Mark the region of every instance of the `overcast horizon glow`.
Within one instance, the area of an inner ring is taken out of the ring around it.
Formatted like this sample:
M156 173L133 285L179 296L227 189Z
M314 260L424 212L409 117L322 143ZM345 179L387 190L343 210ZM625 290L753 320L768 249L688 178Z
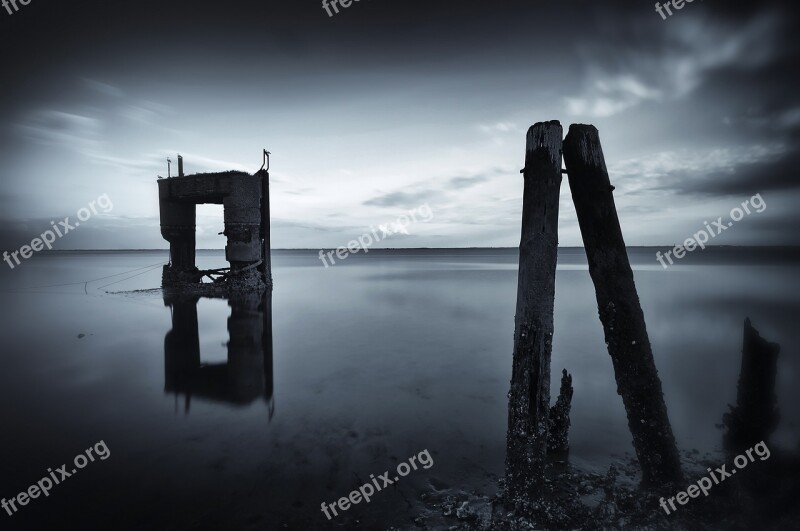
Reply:
M254 172L261 166L261 149L271 150L272 247L277 248L334 248L426 202L434 209L434 221L409 226L409 234L389 237L376 247L517 247L519 242L525 133L534 122L559 119L567 132L570 123L594 123L599 129L627 245L673 245L759 192L769 207L718 237L717 245L798 245L800 102L797 95L797 8L787 1L735 6L721 2L696 2L664 22L647 3L478 1L442 2L433 7L414 0L398 3L367 1L330 19L316 2L265 2L259 7L209 2L159 4L147 1L112 6L93 0L77 0L58 5L35 1L14 16L0 16L3 70L0 106L1 248L16 248L102 193L110 195L116 207L58 242L58 249L128 249L167 248L159 233L156 177L166 175L166 157L184 156L186 173L235 169ZM223 248L221 206L199 207L197 248ZM582 246L566 178L563 183L559 231L561 246Z

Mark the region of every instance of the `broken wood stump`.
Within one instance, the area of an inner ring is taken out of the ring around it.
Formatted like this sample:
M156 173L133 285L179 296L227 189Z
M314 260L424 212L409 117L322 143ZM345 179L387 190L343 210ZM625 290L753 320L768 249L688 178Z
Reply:
M761 441L768 442L769 437L777 427L780 418L775 389L778 356L780 351L780 346L763 339L747 317L744 323L741 370L738 384L737 401L736 407L730 406L730 411L723 416L723 423L726 429L724 437L724 446L729 450L737 452L753 446Z
M541 482L546 458L550 391L550 363L552 347L553 324L559 198L561 179L561 157L563 129L558 121L536 123L527 132L525 164L521 239L519 253L519 266L512 376L509 394L509 407L506 464L507 493L512 499L526 495Z
M569 450L569 436L571 401L573 396L574 390L572 386L572 377L565 368L562 373L560 392L556 402L550 409L548 418L549 426L547 448L549 454L566 454Z
M678 451L669 420L660 381L655 364L618 217L597 129L593 126L572 124L564 143L564 158L570 187L588 260L590 275L594 283L600 318L604 329L606 343L614 368L618 394L622 396L634 445L646 484L662 484L682 480L682 473Z

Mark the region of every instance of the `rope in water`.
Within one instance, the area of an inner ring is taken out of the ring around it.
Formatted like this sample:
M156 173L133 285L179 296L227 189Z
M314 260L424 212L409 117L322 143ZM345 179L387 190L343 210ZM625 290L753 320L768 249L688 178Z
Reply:
M67 283L25 287L2 291L9 292L13 292L30 290L79 285L84 285L85 287L90 283L124 275L145 269L147 270L122 280L113 282L99 287L98 289L135 277L153 270L166 264L160 262L156 264L152 264L127 271L86 281Z

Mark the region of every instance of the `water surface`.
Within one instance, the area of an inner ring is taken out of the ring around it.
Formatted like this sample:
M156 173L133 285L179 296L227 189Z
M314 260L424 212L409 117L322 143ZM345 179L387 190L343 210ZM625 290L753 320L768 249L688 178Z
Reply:
M159 292L131 292L158 286L166 252L56 253L42 254L0 277L4 311L1 336L5 339L0 386L4 435L0 441L0 495L9 499L101 439L111 451L110 459L95 462L12 516L0 513L1 529L325 529L320 503L336 501L361 484L427 448L435 466L419 470L332 522L350 528L356 518L366 529L410 524L420 495L433 489L455 488L491 492L503 470L508 391L513 341L517 254L509 250L397 250L355 255L327 270L312 251L274 251L271 346L248 369L228 360L230 304L223 300L201 299L196 305L199 354L208 383L177 386L164 340L172 328L172 311ZM719 453L721 416L735 397L740 361L742 321L749 315L764 337L782 344L778 388L783 420L774 444L795 448L798 440L798 314L798 267L784 264L701 257L664 271L650 250L632 249L631 260L674 431L682 450ZM561 367L574 374L570 462L600 472L632 450L623 407L616 388L582 248L560 250L556 289L553 388L557 389ZM223 252L199 252L200 268L224 266Z

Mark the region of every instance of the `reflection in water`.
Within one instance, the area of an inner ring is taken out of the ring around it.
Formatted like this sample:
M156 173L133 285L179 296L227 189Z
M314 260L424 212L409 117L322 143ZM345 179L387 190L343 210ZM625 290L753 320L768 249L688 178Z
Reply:
M274 413L273 379L272 308L272 294L264 290L264 293L242 294L227 298L231 311L228 323L227 363L205 364L201 363L197 310L199 296L191 295L164 294L164 303L172 309L172 329L166 334L164 342L165 360L165 391L176 396L185 395L185 410L188 414L192 396L196 395L204 399L238 405L248 405L261 395L268 404L270 421Z

